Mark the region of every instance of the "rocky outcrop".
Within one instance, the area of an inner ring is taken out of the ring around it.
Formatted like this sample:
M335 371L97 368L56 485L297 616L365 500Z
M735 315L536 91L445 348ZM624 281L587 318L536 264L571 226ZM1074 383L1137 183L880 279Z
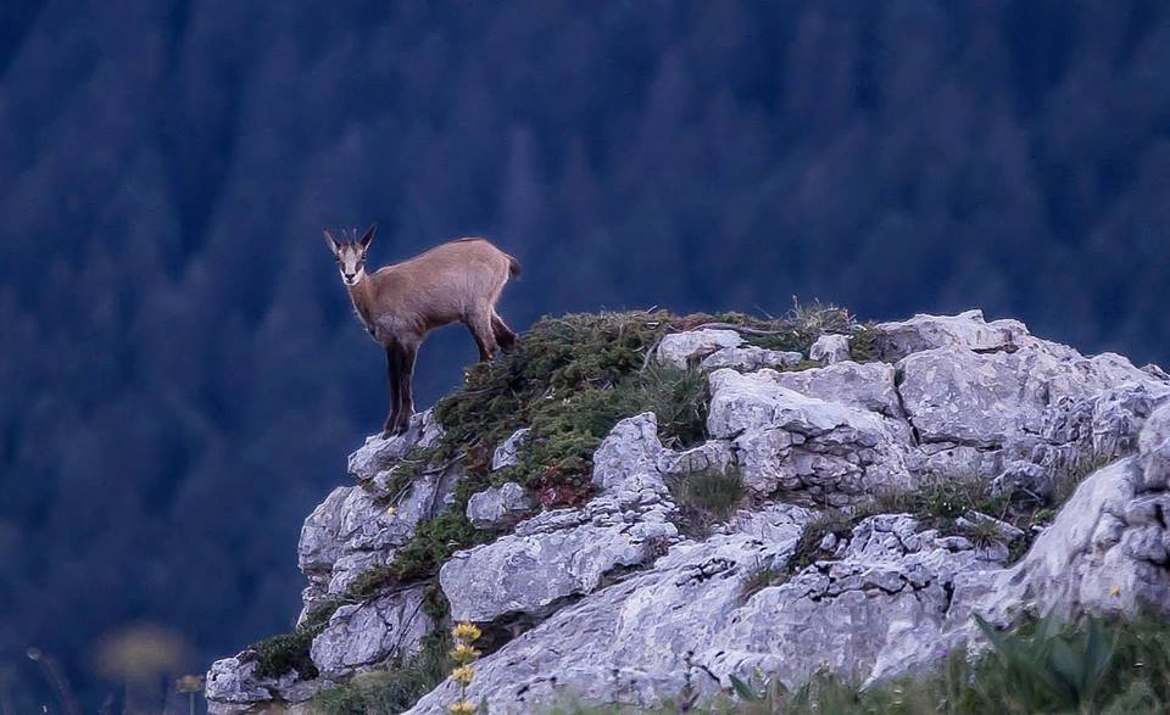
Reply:
M667 336L656 349L656 359L675 366L698 366L709 374L708 441L679 451L663 447L653 413L621 419L593 455L593 497L578 506L532 512L533 502L515 482L480 491L468 501L467 516L477 527L492 530L487 543L455 553L440 567L438 581L454 619L468 619L515 637L478 662L468 697L497 713L527 713L570 695L591 702L653 707L686 692L697 699L728 688L731 678L776 678L793 687L821 667L865 681L931 665L947 650L978 641L972 613L1004 625L1023 612L1134 612L1150 608L1170 612L1170 383L1159 369L1138 369L1118 355L1082 356L1071 348L1034 337L1016 320L985 321L979 310L953 316L924 316L876 326L870 333L881 362L849 361L848 336L824 336L809 358L750 347L736 331L703 330ZM413 447L432 443L441 432L424 414L397 440L371 439L349 459L357 485L337 488L305 522L298 554L306 578L305 609L344 592L362 570L389 562L421 521L444 509L461 474L454 467L420 472L406 485L399 477L400 461ZM322 676L314 681L257 679L248 653L215 663L207 684L213 712L259 711L270 703L301 703L316 690L411 651L436 624L422 611L422 585L409 584L339 608L312 642L311 657ZM1085 479L1019 562L1006 565L1010 545L1035 536L975 510L958 516L944 532L924 514L878 514L829 531L806 532L833 510L872 503L874 496L957 479L980 481L1004 494L1050 500ZM680 529L686 509L670 489L677 481L713 474L738 475L748 495L728 518L700 529ZM496 447L493 470L515 465L526 446L521 431ZM422 699L412 712L439 713L455 698L456 686L447 682Z
M407 485L398 486L394 474L412 448L430 446L442 433L428 412L413 416L407 433L387 439L373 435L349 459L348 470L358 481L357 485L335 488L305 521L297 548L298 564L308 583L302 594L303 607L297 623L303 623L313 610L345 595L354 580L365 571L391 562L397 549L409 541L417 525L443 508L461 475L456 468L421 474ZM305 702L334 680L416 650L420 640L434 625L421 609L422 590L414 588L381 595L366 603L341 605L331 616L322 631L313 639L310 654L322 677L305 682L295 670L273 679L256 676L257 654L250 650L214 663L208 674L206 693L211 714L282 712L284 707Z
M391 657L407 656L418 651L421 639L435 628L435 624L423 608L425 595L424 588L417 586L382 594L367 602L342 606L335 611L324 630L313 640L310 651L311 659L325 679L338 679L353 673L360 669L380 663Z
M875 492L909 486L909 475L905 460L912 441L906 424L856 405L865 397L850 398L846 401L826 400L784 386L781 374L767 369L748 374L723 369L710 375L711 397L707 429L713 437L729 440L733 444L746 487L762 498L779 491L804 493L825 504L843 506ZM811 394L827 383L813 379L806 382Z
M678 531L670 519L675 508L656 462L666 451L658 441L655 415L648 413L621 421L597 451L593 479L602 492L582 507L547 511L518 524L513 532L491 543L455 554L440 570L440 584L450 603L452 619L488 622L509 614L537 615L563 599L588 593L602 585L609 574L645 564L678 538Z
M489 530L505 528L519 520L521 516L531 511L533 507L533 503L522 486L514 482L508 482L500 486L489 488L470 497L466 512L467 518L475 528Z
M724 628L741 606L745 583L762 568L780 567L795 546L796 538L767 542L743 534L713 537L701 543L682 542L656 561L652 569L635 574L576 603L564 607L542 623L476 664L476 675L468 694L473 702L485 701L491 713L532 713L570 693L592 702L613 702L650 707L681 691L688 680L704 692L713 693L720 685L700 668L687 668L687 658ZM438 713L455 698L456 687L448 682L421 700L411 713Z
M332 596L343 594L357 576L372 568L389 564L398 548L409 540L419 522L434 516L449 502L454 487L461 475L457 467L435 472L424 472L401 486L395 478L401 459L413 448L430 446L441 433L428 412L413 417L409 430L403 435L386 439L371 437L349 460L349 470L359 480L356 486L337 487L305 520L298 546L298 566L309 582L303 593L302 619L316 606Z
M222 659L213 663L206 677L205 696L209 702L209 713L220 715L308 715L312 711L307 702L325 686L319 681L302 681L294 671L279 678L261 678L256 675L257 662L243 654L236 657Z

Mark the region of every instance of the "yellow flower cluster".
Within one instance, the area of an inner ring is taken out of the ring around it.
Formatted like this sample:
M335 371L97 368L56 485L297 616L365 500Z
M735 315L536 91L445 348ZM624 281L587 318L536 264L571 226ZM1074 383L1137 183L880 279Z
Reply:
M469 643L479 639L482 634L478 627L468 622L463 622L456 625L452 630L452 635L456 640L468 642Z
M469 622L463 622L455 625L451 631L456 644L450 653L451 658L458 664L451 672L451 679L460 686L460 699L448 706L448 711L453 715L473 715L478 708L467 698L467 688L474 677L474 670L471 665L482 653L470 644L482 637L482 633L479 628Z
M465 643L460 641L452 650L450 654L453 660L462 665L468 664L476 659L481 655L480 651Z
M474 670L468 665L461 665L452 670L451 675L452 680L464 687L470 684L471 681L474 676Z

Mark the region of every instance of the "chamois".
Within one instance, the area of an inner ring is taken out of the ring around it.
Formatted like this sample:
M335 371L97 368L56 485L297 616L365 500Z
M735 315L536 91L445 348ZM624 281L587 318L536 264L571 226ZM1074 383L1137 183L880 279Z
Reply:
M412 379L417 351L428 333L436 328L458 321L467 326L477 344L480 361L489 361L498 348L511 349L517 337L494 309L508 278L519 275L520 263L483 238L462 238L442 244L410 259L380 268L371 274L363 268L377 226L373 225L359 238L355 230L337 240L329 230L324 231L326 242L336 259L341 276L359 319L374 340L384 347L387 360L390 411L383 428L383 437L404 433L413 412Z

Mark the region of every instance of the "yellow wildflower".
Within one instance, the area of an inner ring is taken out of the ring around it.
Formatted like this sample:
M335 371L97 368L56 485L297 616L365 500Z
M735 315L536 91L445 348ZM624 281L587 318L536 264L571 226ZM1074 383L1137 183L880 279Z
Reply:
M447 708L452 715L473 715L476 710L476 706L468 700L462 700L454 702Z
M481 652L466 643L460 642L451 652L451 656L457 663L464 664L471 662L480 656Z
M465 687L470 684L474 676L474 669L469 665L462 665L452 670L451 675L452 679L463 687Z
M470 643L478 639L482 634L479 628L469 622L460 622L452 630L452 634L455 639Z

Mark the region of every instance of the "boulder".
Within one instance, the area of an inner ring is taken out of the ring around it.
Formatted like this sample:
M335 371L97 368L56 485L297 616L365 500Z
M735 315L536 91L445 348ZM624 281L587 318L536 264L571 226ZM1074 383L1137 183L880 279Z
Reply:
M910 478L904 460L910 437L903 424L875 412L802 394L782 385L780 374L767 369L744 375L731 370L720 370L710 375L711 399L708 417L708 432L715 437L732 441L747 489L759 496L768 496L777 491L802 491L821 502L836 506L851 503L868 493L908 487Z
M434 623L424 610L425 587L416 586L381 595L368 602L341 606L332 616L323 632L314 639L311 648L311 657L323 677L334 680L353 674L357 670L418 652L422 638L434 628Z
M1011 462L1021 460L1038 464L1050 473L1072 470L1132 451L1137 429L1153 407L1170 397L1169 387L1116 355L1107 354L1086 358L1066 348L1053 349L1032 338L1034 344L1009 352L977 353L965 348L937 348L912 354L898 363L898 390L905 413L920 446L910 465L912 470L946 475L999 474Z
M309 701L317 694L332 685L327 681L302 681L294 671L279 678L259 678L255 672L257 664L253 654L245 652L234 657L222 659L214 662L207 673L204 693L207 700L209 715L310 715Z
M1013 351L1022 345L1034 341L1023 324L1015 320L1000 320L989 323L985 321L982 311L977 309L952 316L939 316L919 314L906 321L881 323L875 326L874 349L878 359L888 362L896 362L911 354L943 347L958 347L977 352Z
M476 529L500 529L515 523L521 516L531 511L534 506L526 491L519 483L508 482L498 487L492 487L471 496L468 502L466 516Z
M661 363L679 368L685 368L692 363L697 362L723 348L735 348L744 343L743 338L735 330L711 329L702 329L669 334L663 337L656 350L656 358Z
M849 336L837 334L825 334L817 338L810 348L809 356L811 360L822 362L826 364L835 364L851 359Z
M659 460L668 456L669 452L662 445L657 435L657 421L654 413L647 412L619 421L595 451L593 459L592 483L604 491L618 488L634 477L657 474Z
M869 411L904 421L905 415L895 381L896 374L893 366L883 363L840 362L821 368L815 368L792 372L783 372L768 376L776 383L804 395Z

